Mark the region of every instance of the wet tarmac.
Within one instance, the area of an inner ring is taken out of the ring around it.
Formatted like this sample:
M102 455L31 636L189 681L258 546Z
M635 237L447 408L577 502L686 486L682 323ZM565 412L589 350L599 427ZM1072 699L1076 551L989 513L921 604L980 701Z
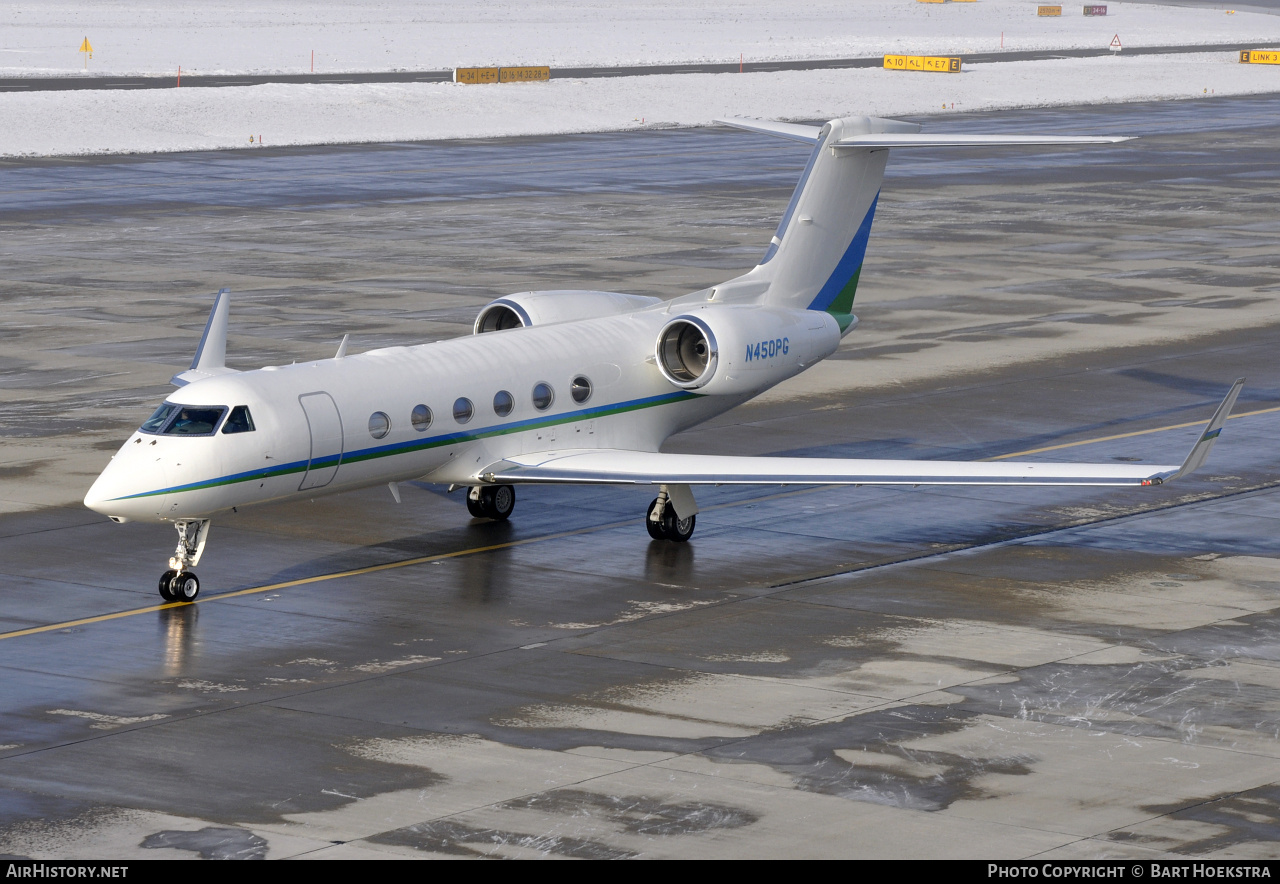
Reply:
M324 355L349 330L355 349L463 334L480 303L505 291L587 285L668 296L716 282L753 263L787 197L805 151L738 133L686 132L0 165L6 255L0 342L3 514L0 518L0 854L37 857L188 857L556 856L594 858L689 856L1276 857L1280 771L1280 317L1276 309L1274 124L1278 98L939 118L930 127L1142 132L1128 153L894 157L858 298L863 324L835 358L786 389L672 440L670 449L762 454L1179 461L1233 377L1250 379L1206 470L1173 486L1125 492L1075 489L717 489L701 494L698 532L688 545L650 542L640 520L649 495L639 490L522 488L511 523L471 521L460 498L434 486L405 486L397 505L385 488L242 512L213 526L198 605L161 607L153 585L175 540L166 527L111 524L73 502L119 441L166 391L165 380L188 359L214 288L235 289L230 352L238 366Z

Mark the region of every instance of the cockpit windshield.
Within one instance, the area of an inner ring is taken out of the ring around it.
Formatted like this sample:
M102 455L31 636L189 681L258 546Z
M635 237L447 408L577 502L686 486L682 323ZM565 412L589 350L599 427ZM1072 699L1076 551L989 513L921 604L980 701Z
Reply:
M200 406L182 405L165 402L140 427L141 432L151 434L194 436L205 436L212 435L228 409L224 406Z
M156 434L160 433L164 426L177 408L174 404L166 402L159 406L156 410L140 427L140 432L151 434Z
M222 434L228 434L252 432L256 429L248 407L242 405L233 408L222 429Z
M227 408L220 407L180 406L163 433L167 435L178 435L189 436L212 435Z

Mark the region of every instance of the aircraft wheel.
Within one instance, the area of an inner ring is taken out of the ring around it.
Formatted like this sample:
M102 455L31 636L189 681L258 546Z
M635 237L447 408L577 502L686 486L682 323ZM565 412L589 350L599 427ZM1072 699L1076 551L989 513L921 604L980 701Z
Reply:
M485 507L487 516L492 519L502 521L507 520L514 508L515 498L514 487L510 485L497 485L495 486L486 486L481 492L481 501Z
M645 521L646 528L651 538L655 540L662 540L667 539L662 523L653 517L654 511L659 503L656 497L651 503L648 508Z
M692 515L684 519L679 519L673 508L669 507L663 513L662 528L666 539L678 542L687 542L693 534L696 522L696 515Z
M170 591L175 601L186 602L193 602L199 594L199 580L193 572L183 572L172 579L170 585Z
M472 517L477 518L488 518L489 514L486 509L483 497L484 489L482 489L480 499L473 499L468 492L466 499L468 510Z
M176 600L175 596L172 594L170 586L172 580L178 573L174 570L167 570L160 576L158 587L159 593L163 600L167 602L172 602Z

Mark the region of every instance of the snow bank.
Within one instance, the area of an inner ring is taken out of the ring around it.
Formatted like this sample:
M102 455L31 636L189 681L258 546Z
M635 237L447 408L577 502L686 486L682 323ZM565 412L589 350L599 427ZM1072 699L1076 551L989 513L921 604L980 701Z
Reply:
M88 37L95 51L88 70L100 74L171 74L181 65L189 73L306 72L314 49L316 71L427 70L486 64L614 65L747 60L872 56L890 52L972 53L1000 49L1030 49L1106 46L1117 31L1126 47L1280 40L1280 17L1254 13L1158 6L1110 0L1107 18L1083 17L1081 3L1066 4L1061 18L1038 18L1035 0L981 0L971 3L922 4L906 0L630 0L620 3L573 0L486 0L482 3L432 0L206 0L196 3L146 2L142 0L11 0L5 3L0 38L0 75L76 74L83 70L80 42Z
M1280 67L1239 64L1233 53L1194 53L1177 55L1082 59L973 65L959 75L887 71L880 69L703 75L675 75L480 86L447 84L297 85L128 91L72 91L0 94L0 113L7 125L0 132L0 156L24 156L249 148L249 136L262 136L267 146L444 139L620 130L633 128L707 125L717 116L742 115L786 119L822 119L851 114L897 115L960 110L1190 98L1279 91Z

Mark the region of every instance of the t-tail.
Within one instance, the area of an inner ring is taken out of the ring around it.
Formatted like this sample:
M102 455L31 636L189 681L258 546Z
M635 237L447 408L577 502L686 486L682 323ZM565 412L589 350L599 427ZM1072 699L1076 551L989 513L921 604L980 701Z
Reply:
M815 146L776 232L759 265L745 275L720 286L729 300L735 290L756 298L759 303L829 312L845 332L855 321L852 311L890 148L905 147L1059 146L1118 143L1128 138L1108 136L1086 136L922 135L918 124L872 117L852 117L833 120L820 127L736 118L718 120L727 125L811 144Z

